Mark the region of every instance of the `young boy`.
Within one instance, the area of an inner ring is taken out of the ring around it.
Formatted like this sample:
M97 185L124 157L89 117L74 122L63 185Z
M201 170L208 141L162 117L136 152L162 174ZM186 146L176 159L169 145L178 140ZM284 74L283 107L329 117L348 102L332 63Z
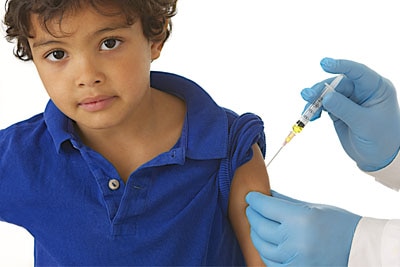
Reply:
M269 182L263 158L265 147L262 121L253 114L238 115L215 104L205 91L191 81L173 74L149 71L151 62L158 58L171 29L170 19L176 12L176 0L9 0L5 20L8 40L17 40L15 55L23 60L32 60L51 99L43 113L0 131L0 220L25 227L35 238L35 264L39 266L72 265L98 266L157 265L261 265L262 261L251 242L249 225L245 215L245 196L250 190L269 194Z

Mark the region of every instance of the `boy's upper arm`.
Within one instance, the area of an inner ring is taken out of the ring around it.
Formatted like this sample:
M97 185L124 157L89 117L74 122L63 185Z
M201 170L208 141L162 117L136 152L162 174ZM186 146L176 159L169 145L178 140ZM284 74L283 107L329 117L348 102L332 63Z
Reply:
M250 227L245 212L247 205L245 198L250 191L256 191L270 195L270 189L269 180L263 156L258 145L255 143L252 147L253 153L252 159L238 168L235 172L230 191L228 212L230 220L239 242L246 261L247 265L264 265L250 238Z

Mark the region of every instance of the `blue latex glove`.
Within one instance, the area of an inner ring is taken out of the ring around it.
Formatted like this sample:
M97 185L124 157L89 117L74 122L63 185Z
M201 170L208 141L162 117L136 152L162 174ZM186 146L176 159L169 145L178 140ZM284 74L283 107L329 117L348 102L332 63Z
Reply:
M326 72L338 74L345 74L346 76L337 87L335 92L330 93L325 96L322 103L325 110L329 112L334 124L337 134L346 153L356 162L360 169L367 171L375 171L388 165L394 158L397 154L400 147L400 112L395 89L391 82L378 74L364 65L348 60L336 60L329 58L324 58L321 62L321 66ZM301 94L304 99L309 102L315 99L316 95L322 90L324 81L315 85L311 88L304 89Z
M350 249L355 229L361 217L341 209L331 206L308 203L296 200L272 191L272 197L256 192L251 192L247 195L246 200L249 205L246 211L247 216L251 226L251 238L256 248L259 252L264 262L268 267L287 266L347 266Z

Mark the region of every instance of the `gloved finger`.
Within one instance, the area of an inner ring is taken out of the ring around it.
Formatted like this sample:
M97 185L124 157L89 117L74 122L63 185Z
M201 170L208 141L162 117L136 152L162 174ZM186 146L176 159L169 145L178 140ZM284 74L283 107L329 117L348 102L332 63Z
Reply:
M288 266L279 262L275 262L265 258L262 255L261 258L267 267L283 267Z
M306 88L301 91L301 95L303 99L309 102L304 108L303 113L309 107L310 103L314 102L321 94L326 85L326 84L330 84L334 78L331 78L324 81L320 82L316 84L310 88ZM323 107L323 109L318 109L317 111L311 119L311 121L313 121L321 117L322 111L322 110L326 108ZM338 88L345 88L340 90L342 94L343 92L346 96L350 96L352 89L349 93L345 92L350 90L347 90L348 86L341 86Z
M365 109L352 101L348 98L341 94L336 92L330 92L324 97L323 101L323 105L328 112L332 114L338 119L342 121L351 128L356 131L362 130L358 127L365 127L364 121L359 121L361 117L365 116Z
M279 231L279 227L280 223L275 222L268 219L264 217L257 212L250 206L246 208L246 215L250 224L252 230L257 233L258 236L263 240L270 243L278 245L284 241L284 235Z
M310 88L305 88L301 91L301 95L304 100L310 103L316 99L320 91L321 92L323 88L323 87L321 83L319 83Z
M367 66L363 64L348 60L337 60L330 58L323 58L320 63L321 66L326 72L339 74L338 73L343 74L349 79L353 82L359 94L367 96L371 95L378 88L381 78L381 76Z
M246 200L250 207L263 216L268 219L273 221L280 222L288 220L297 213L298 208L295 203L282 199L265 195L258 192L251 192L246 195Z
M312 102L320 95L325 87L326 83L330 84L335 77L333 77L325 80L314 85L310 88L305 88L301 91L301 95L304 100L311 103ZM350 97L354 90L354 84L348 79L344 78L335 89L335 91L340 93L346 96L346 97Z
M252 240L255 247L265 262L265 260L272 262L276 264L288 261L291 258L286 253L282 253L279 246L266 242L258 236L256 232L252 231L251 230L250 235Z

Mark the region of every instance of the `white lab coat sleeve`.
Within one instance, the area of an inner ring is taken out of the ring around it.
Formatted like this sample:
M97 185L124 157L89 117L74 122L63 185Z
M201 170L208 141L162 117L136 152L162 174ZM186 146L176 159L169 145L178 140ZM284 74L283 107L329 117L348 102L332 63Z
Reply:
M371 172L365 172L368 174L374 177L376 179L375 180L388 187L398 191L400 190L400 153L398 153L396 157L389 165L384 168L377 171Z
M364 217L360 221L355 232L350 252L348 265L349 267L370 266L378 266L387 267L400 266L400 220L390 220L376 219Z

